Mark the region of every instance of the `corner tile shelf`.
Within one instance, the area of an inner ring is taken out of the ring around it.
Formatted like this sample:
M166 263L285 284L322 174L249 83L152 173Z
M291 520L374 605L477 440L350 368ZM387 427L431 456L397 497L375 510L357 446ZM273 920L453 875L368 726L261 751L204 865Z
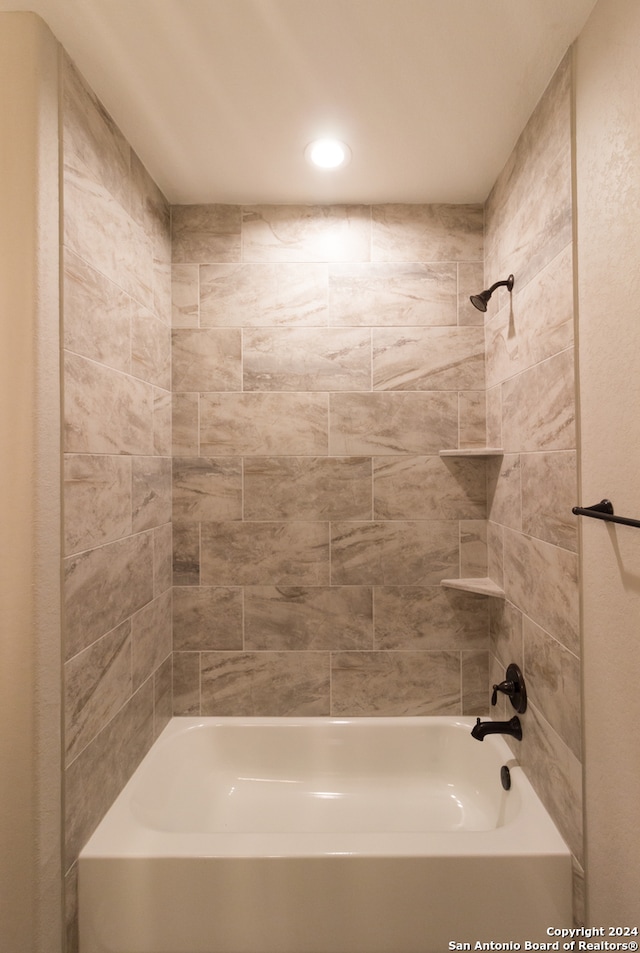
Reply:
M481 458L486 457L503 456L505 451L501 448L496 448L483 447L479 448L468 448L441 450L438 454L442 457L474 457Z
M445 579L441 580L440 585L447 588L451 588L479 594L491 596L502 599L505 599L505 592L497 584L487 577L473 578Z

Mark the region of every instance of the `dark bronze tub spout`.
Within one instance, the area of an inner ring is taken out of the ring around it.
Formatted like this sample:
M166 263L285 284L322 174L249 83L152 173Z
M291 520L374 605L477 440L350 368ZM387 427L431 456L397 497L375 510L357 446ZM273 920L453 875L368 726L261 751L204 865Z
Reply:
M471 732L472 737L480 741L488 734L500 733L512 736L518 740L522 740L522 728L520 720L518 716L514 716L508 721L489 721L483 722L478 717L476 724Z

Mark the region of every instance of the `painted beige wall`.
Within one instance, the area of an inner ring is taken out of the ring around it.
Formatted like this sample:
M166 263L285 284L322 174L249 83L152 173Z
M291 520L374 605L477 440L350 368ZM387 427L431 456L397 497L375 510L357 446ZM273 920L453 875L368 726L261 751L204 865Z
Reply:
M608 496L618 514L640 519L640 267L640 6L636 0L600 0L576 45L576 139L579 338L579 381L581 400L581 488L583 504L590 505ZM640 828L638 824L638 794L640 790L640 756L637 737L640 714L640 530L583 519L582 523L586 844L588 922L595 925L637 923L640 891Z
M58 229L57 44L43 22L31 14L0 14L0 278L0 523L2 527L0 567L0 948L15 953L54 953L61 948L60 863L60 547L58 313Z

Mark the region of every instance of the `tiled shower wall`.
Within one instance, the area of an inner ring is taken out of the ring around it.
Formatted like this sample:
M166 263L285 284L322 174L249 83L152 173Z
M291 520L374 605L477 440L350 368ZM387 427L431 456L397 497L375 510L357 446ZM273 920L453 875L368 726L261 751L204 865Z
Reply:
M481 206L382 206L369 207L185 206L172 208L173 328L174 712L184 715L353 715L471 713L487 711L488 605L484 597L440 588L443 576L486 575L486 483L483 463L439 458L440 449L485 445L485 378L483 317L468 303L469 294L483 287L483 211Z
M506 296L487 315L487 393L489 442L505 447L503 462L490 467L489 563L491 575L505 586L506 602L491 605L492 681L502 677L508 661L519 662L527 680L530 704L523 718L524 738L517 754L580 864L582 857L582 797L578 559L577 521L570 511L577 500L574 345L572 187L571 53L567 55L531 118L486 204L486 271L488 283L514 273L515 285L511 303Z
M64 473L65 737L66 866L69 880L70 918L73 923L74 867L79 850L171 714L171 553L170 240L168 207L129 146L68 61L62 62L63 218Z

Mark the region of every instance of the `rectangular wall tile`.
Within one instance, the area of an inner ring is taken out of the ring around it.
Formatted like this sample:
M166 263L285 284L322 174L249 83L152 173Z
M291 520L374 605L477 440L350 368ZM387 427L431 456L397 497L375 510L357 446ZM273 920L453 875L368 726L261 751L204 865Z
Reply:
M457 321L456 300L456 263L377 263L361 262L349 264L333 263L329 266L329 287L330 321L331 325L394 327L455 325Z
M230 264L204 264L200 266L200 327L269 327L322 326L327 324L327 266L323 263L282 261L278 262L250 262Z
M247 391L354 391L371 389L371 337L368 329L335 329L288 328L284 329L246 329L243 336L243 387Z
M221 262L238 261L240 256L241 234L241 210L239 206L229 205L181 205L172 207L172 244L173 262L178 263L201 262Z
M312 262L369 261L371 228L369 207L356 205L342 206L294 206L263 205L244 207L243 212L243 262Z
M329 657L327 653L280 652L260 652L256 653L202 653L202 715L261 715L280 716L303 715L329 715Z
M537 451L574 449L576 444L575 415L574 354L572 348L514 377L502 385L503 431L504 448L508 451Z
M407 393L333 394L330 401L330 434L329 453L339 455L389 454L396 455L401 453L420 454L438 453L441 448L454 447L457 437L457 395L453 393L435 392L426 394Z
M372 517L372 472L371 459L367 457L258 457L246 459L244 465L244 518L250 520L308 520L367 519Z
M168 590L133 614L131 619L132 663L133 686L135 690L168 658L172 650L172 633L171 629L172 613L172 592Z
M88 453L134 453L148 454L153 451L153 391L151 385L67 352L64 361L65 389L64 405L65 425L64 432L65 450L69 452Z
M457 574L458 562L457 524L452 521L427 521L352 522L338 521L331 524L331 580L333 585L435 585L443 578Z
M552 545L510 530L505 530L505 588L508 598L538 625L551 633L571 651L577 654L579 650L578 571L577 555Z
M104 634L118 625L153 599L153 543L151 534L145 533L122 539L68 558L65 562L64 573L66 623L66 657L69 658Z
M267 584L290 585L323 585L329 583L329 524L318 522L209 522L201 524L201 584L206 585L258 585Z
M458 652L398 652L386 651L382 652L342 652L332 654L331 686L332 714L339 716L367 716L459 714L461 705L460 686L460 658Z
M524 532L574 552L578 552L577 521L572 511L577 495L577 463L575 450L566 452L522 454L522 525Z
M70 554L95 547L130 534L132 529L132 507L131 458L119 456L95 454L67 454L64 459L65 553Z
M241 342L240 330L234 329L187 329L179 328L172 331L172 386L174 391L183 392L222 391L237 391L242 389Z
M117 713L132 693L131 660L131 622L127 620L68 661L65 666L65 732L66 764L70 763Z
M372 211L372 260L392 262L434 262L468 260L481 260L483 256L483 209L481 205L451 205L445 204L423 205L388 204L373 206Z
M196 523L200 521L231 520L238 520L242 518L243 508L243 483L242 460L237 457L204 458L195 456L173 458L173 518L182 523Z
M478 595L435 586L376 586L374 590L375 622L375 648L393 650L437 650L486 649L489 620L487 599Z
M223 650L241 650L243 646L243 590L237 587L199 587L175 587L173 593L173 643L175 652Z
M486 519L486 483L483 465L474 460L446 458L435 456L418 456L405 455L376 458L374 462L374 506L376 519Z
M324 651L330 650L371 649L373 642L373 616L372 593L370 587L262 587L248 587L245 591L245 647L250 650Z
M328 402L326 394L301 393L281 394L249 394L202 394L200 400L200 452L204 455L219 456L240 455L319 455L327 452L328 432Z
M374 389L379 390L484 390L484 332L482 328L465 328L429 328L375 329L373 333L373 365Z

